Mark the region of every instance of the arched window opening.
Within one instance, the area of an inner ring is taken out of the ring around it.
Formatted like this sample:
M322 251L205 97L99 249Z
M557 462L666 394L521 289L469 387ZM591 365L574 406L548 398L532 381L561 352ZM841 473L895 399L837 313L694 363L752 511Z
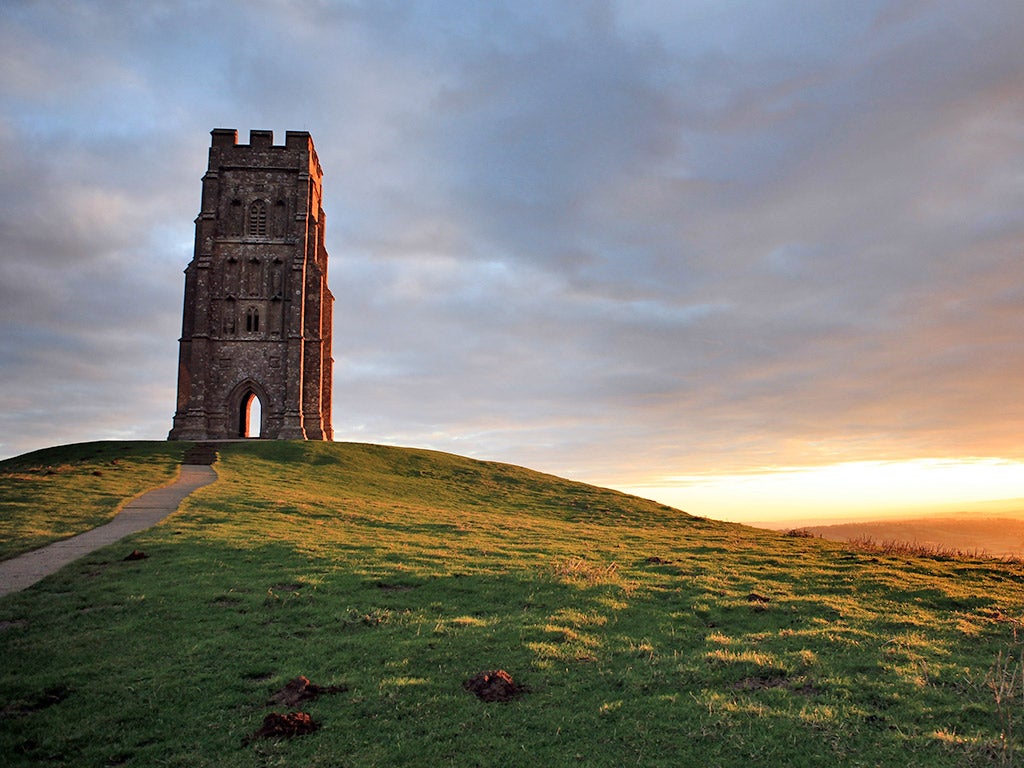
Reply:
M255 308L249 308L246 313L246 331L254 333L259 331L259 311Z
M262 434L262 404L258 396L254 392L250 391L242 398L240 410L240 437L247 438L260 438Z
M250 236L266 236L267 232L267 214L265 201L257 200L250 204L248 215L248 227L247 231Z

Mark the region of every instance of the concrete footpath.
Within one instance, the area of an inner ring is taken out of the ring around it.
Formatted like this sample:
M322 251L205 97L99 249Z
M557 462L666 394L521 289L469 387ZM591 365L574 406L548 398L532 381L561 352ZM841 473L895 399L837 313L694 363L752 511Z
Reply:
M108 523L68 539L62 540L5 561L0 562L0 597L22 590L83 556L132 534L151 527L175 511L183 500L194 491L217 480L217 474L210 465L183 464L177 481L145 493L130 502Z

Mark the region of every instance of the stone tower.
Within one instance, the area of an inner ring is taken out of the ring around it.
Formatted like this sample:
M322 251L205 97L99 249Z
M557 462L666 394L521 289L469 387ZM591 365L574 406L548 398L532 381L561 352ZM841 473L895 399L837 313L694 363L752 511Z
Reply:
M321 205L322 171L309 133L287 131L284 145L274 145L272 131L250 131L249 144L239 144L235 129L214 129L207 171L202 180L202 208L197 218L194 257L186 268L176 410L169 440L204 440L259 436L263 438L329 440L333 437L331 417L333 297L327 286L327 254L324 243L325 218ZM255 401L259 402L259 424L255 424Z

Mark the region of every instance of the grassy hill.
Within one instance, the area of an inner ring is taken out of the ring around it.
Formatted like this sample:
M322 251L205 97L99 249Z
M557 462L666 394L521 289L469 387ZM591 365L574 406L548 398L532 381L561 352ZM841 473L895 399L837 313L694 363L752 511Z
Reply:
M853 551L841 544L695 518L656 503L514 467L425 451L352 444L249 442L223 446L217 483L200 490L163 524L86 558L29 590L0 601L0 753L11 766L650 766L999 765L1022 759L1024 566L979 560L904 557ZM290 711L274 695L300 674L331 690L298 706L322 727L295 739L250 739L269 713ZM96 474L58 453L0 462L0 476L18 474L18 499L53 479L31 461L60 464L88 495ZM511 702L485 703L464 688L465 680L501 668L526 689ZM118 460L129 467L164 444L130 444ZM76 482L49 496L64 512L76 507ZM36 517L44 507L13 506L3 518ZM149 557L124 561L134 548Z

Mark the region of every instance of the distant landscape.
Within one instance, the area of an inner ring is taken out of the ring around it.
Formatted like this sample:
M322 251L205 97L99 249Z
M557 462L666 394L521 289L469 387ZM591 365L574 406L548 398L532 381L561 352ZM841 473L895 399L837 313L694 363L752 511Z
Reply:
M764 527L780 530L798 528L825 539L842 542L866 542L881 545L900 543L949 552L1001 558L1024 556L1024 504L1019 500L988 503L989 510L898 519L886 519L832 524L776 525L765 524Z

